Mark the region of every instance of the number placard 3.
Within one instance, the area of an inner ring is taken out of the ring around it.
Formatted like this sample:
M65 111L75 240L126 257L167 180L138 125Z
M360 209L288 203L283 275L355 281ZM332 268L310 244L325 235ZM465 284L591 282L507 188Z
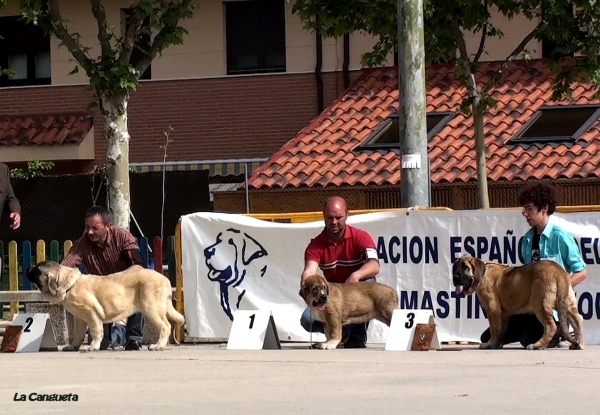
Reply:
M415 330L417 324L434 324L434 315L432 310L408 310L396 309L393 313L390 328L387 336L385 350L399 350L406 351L410 350ZM434 333L431 349L439 349L440 347L436 331Z

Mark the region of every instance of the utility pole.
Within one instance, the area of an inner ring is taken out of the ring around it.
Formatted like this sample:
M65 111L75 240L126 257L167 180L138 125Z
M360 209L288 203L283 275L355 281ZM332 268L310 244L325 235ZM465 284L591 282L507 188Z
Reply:
M401 207L430 207L430 172L427 148L426 103L425 62L423 4L423 0L397 0L398 42L399 102L400 151L402 168L401 175Z

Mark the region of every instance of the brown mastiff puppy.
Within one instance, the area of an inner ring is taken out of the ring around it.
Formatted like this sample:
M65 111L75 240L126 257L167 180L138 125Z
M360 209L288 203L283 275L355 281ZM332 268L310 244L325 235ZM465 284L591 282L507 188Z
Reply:
M70 268L51 261L44 261L29 270L27 278L38 286L43 298L53 304L62 303L65 309L75 316L73 343L63 347L63 351L98 351L103 334L103 323L119 321L136 312L141 312L150 323L160 330L158 342L149 346L149 350L162 350L167 346L172 322L176 327L184 324L185 318L172 306L172 288L168 279L156 271L139 267L133 267L121 272L105 276L83 274L77 269ZM92 340L89 346L82 346L86 331L89 325Z
M390 326L393 310L398 308L398 293L390 287L379 283L328 283L324 277L317 275L306 277L299 293L311 309L314 319L324 323L327 341L321 344L321 349L331 350L336 349L342 338L342 325L364 323L374 318Z
M490 326L491 340L479 346L484 349L501 348L508 321L511 316L517 314L534 313L544 327L544 335L536 343L529 345L527 349L545 349L557 330L553 315L553 309L557 310L563 335L571 344L570 349L584 349L583 318L578 312L576 300L568 273L559 265L553 261L545 260L522 266L513 267L485 261L469 256L460 257L453 265L452 272L453 283L457 293L464 292L468 295L476 292L487 314ZM571 336L568 325L570 323L574 330L575 338Z

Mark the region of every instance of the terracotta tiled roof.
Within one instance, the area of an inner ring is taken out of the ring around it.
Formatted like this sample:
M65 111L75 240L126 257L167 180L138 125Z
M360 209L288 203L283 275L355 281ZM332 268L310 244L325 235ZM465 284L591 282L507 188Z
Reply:
M309 187L399 184L401 169L399 155L393 151L368 151L358 148L385 120L398 112L398 94L397 67L366 70L343 95L275 154L251 176L249 186L256 188ZM600 121L595 122L575 143L516 144L508 142L541 106L570 104L570 102L552 102L551 73L542 59L528 62L518 61L513 64L502 84L491 91L499 106L484 116L485 140L488 157L488 178L494 181L550 178L600 177ZM451 65L441 65L427 69L427 112L456 112L455 116L428 142L432 183L476 180L475 146L472 118L459 114L459 108L467 90L456 76ZM573 104L600 103L595 99L592 85L580 83L573 88ZM499 67L500 63L490 62L483 66L478 81L482 84L490 78L492 69Z
M78 144L83 140L93 126L93 116L86 113L70 113L68 114L26 115L20 116L6 116L0 117L0 146L15 146L32 145L50 145L70 143Z

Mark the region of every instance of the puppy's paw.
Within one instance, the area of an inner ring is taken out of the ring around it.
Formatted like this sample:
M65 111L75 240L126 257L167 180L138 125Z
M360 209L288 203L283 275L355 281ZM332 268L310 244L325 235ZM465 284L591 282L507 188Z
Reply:
M481 343L479 346L480 349L493 349L494 347L492 343L490 342L486 342L488 343Z
M99 346L89 345L83 345L85 346L81 346L79 350L81 352L92 352L99 351Z
M583 345L579 344L581 343L577 343L575 344L571 344L569 347L570 350L583 350Z
M151 351L161 351L166 349L162 346L157 345L159 344L152 344L148 346L148 350Z
M80 350L79 349L79 347L71 345L67 345L62 348L62 351L68 352L72 352Z
M341 342L337 340L330 340L323 343L321 343L321 349L326 350L335 350L339 344Z
M526 349L529 350L542 350L546 349L546 346L543 346L537 343L533 343L535 344L531 344L527 345Z

